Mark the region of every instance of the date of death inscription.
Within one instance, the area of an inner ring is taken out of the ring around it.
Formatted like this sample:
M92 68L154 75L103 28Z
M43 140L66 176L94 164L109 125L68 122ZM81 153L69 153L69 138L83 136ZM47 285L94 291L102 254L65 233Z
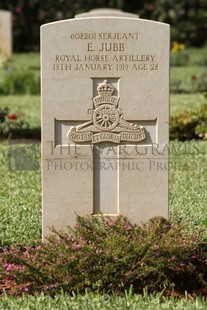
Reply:
M150 54L121 54L115 55L117 54L112 55L108 54L104 55L92 54L81 55L77 54L72 55L68 54L69 55L63 54L65 55L54 55L54 62L52 66L52 70L57 71L110 71L114 70L119 71L159 71L159 66L156 60L156 55Z

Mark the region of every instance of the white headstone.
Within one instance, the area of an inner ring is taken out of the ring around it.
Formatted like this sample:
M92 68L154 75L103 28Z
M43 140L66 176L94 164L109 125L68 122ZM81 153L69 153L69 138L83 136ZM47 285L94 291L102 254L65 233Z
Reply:
M2 53L8 57L9 59L12 55L12 17L11 12L2 10L0 10L0 53Z
M57 229L62 229L75 224L76 215L92 215L103 214L113 216L121 214L126 216L133 222L142 222L154 216L168 217L168 156L167 152L169 125L169 26L163 23L122 16L119 11L119 16L89 16L42 25L41 42L42 82L42 149L43 171L43 237L50 232L49 227L53 226Z

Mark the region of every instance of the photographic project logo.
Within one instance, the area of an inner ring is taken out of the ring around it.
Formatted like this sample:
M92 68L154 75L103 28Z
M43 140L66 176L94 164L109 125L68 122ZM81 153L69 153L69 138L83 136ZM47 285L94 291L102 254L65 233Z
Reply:
M9 146L8 155L8 169L11 170L38 170L40 169L39 158L39 145L37 144L30 144L26 145L22 145L24 146L17 145L13 145Z

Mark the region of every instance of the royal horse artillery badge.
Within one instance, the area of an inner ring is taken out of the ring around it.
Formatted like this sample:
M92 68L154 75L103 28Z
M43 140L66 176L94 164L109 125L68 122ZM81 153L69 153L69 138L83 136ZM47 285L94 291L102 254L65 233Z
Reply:
M89 121L77 126L71 127L67 135L70 140L76 143L82 143L90 141L92 144L103 142L108 142L119 143L123 141L136 142L142 141L146 138L145 131L144 127L136 124L130 123L123 118L123 112L119 105L119 97L113 95L115 87L106 80L98 86L97 91L99 95L93 98L93 108L88 111L92 116L90 121Z

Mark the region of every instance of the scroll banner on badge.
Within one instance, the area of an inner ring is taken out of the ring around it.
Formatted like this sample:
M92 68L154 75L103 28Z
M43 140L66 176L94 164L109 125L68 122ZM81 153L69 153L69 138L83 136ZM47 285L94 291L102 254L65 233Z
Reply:
M92 134L92 132L88 132L80 133L82 132L77 132L74 130L72 130L69 134L69 139L73 141L74 142L78 143L79 142L83 142L92 141L93 132Z
M70 140L77 143L90 141L94 144L102 142L113 142L118 144L122 141L137 142L144 140L146 137L144 130L140 130L139 132L123 132L119 133L107 132L103 132L94 134L91 132L86 132L82 133L76 132L71 132L69 135Z

